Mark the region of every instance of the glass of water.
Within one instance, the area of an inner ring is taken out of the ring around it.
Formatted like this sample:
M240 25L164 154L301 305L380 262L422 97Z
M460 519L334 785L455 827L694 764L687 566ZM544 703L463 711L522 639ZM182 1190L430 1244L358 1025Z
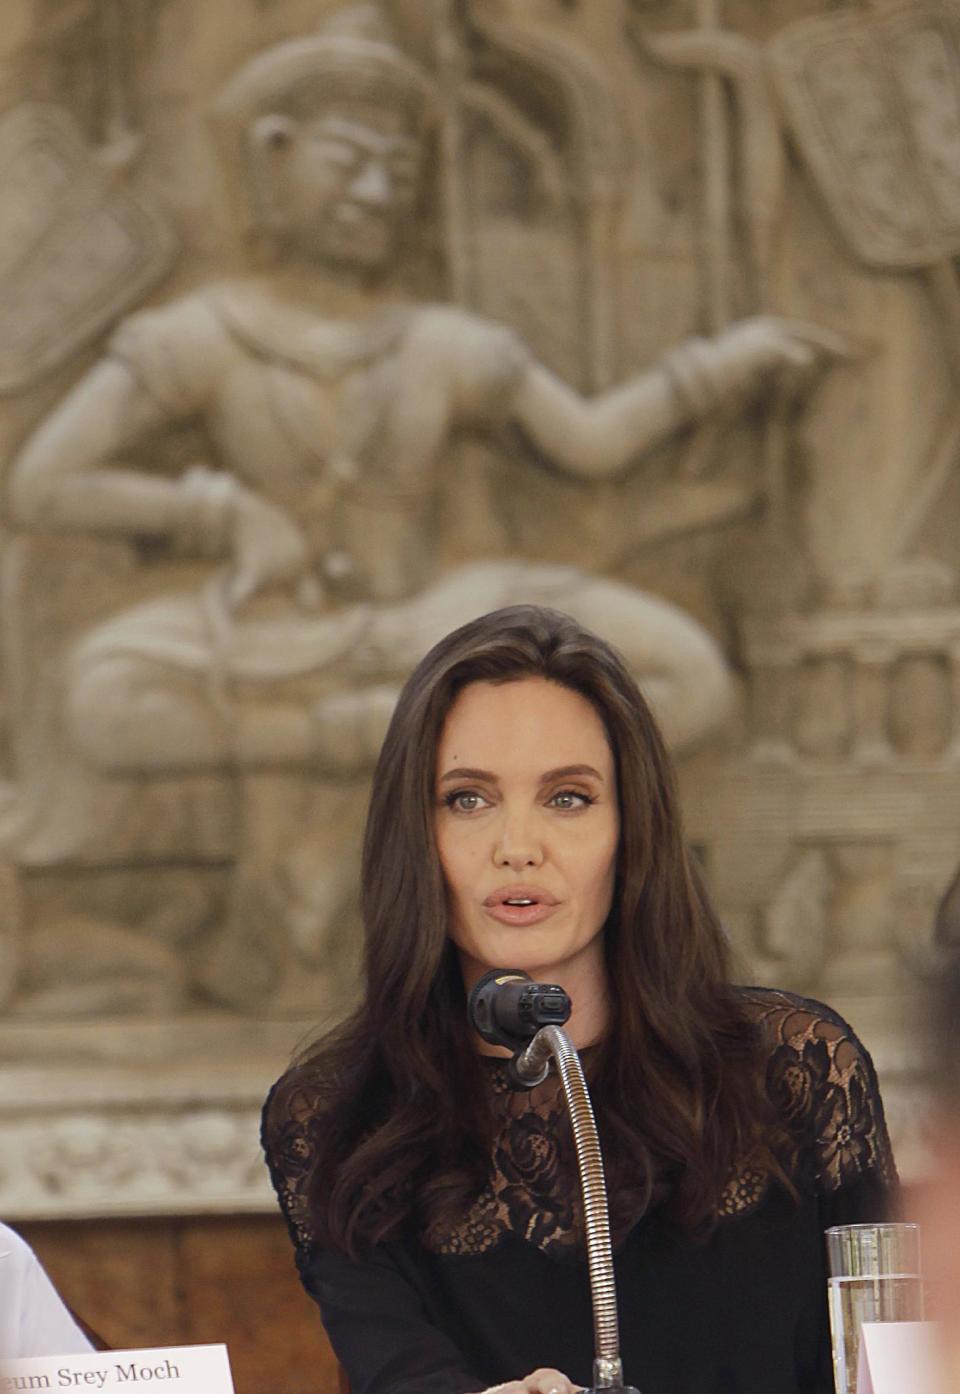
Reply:
M920 1267L920 1226L908 1223L839 1225L826 1231L829 1271L829 1301L834 1375L836 1394L856 1394L861 1325L865 1322L923 1321L923 1292Z

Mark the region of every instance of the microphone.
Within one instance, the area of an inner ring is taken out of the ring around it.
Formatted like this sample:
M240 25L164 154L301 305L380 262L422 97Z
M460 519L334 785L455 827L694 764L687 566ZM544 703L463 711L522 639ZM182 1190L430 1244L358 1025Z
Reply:
M562 1026L569 1018L572 1010L569 996L560 985L535 982L522 970L493 969L484 974L474 986L468 998L468 1016L471 1024L481 1037L490 1044L503 1046L516 1053L522 1050L544 1025Z
M570 1119L580 1175L587 1256L594 1318L595 1355L592 1388L584 1394L638 1394L633 1387L624 1385L619 1348L619 1326L612 1249L602 1157L590 1097L577 1053L562 1027L571 1014L571 999L560 985L534 982L522 970L494 969L487 972L470 991L467 1007L470 1024L487 1043L504 1046L513 1052L508 1068L511 1083L517 1088L532 1088L544 1080L552 1063L556 1067Z

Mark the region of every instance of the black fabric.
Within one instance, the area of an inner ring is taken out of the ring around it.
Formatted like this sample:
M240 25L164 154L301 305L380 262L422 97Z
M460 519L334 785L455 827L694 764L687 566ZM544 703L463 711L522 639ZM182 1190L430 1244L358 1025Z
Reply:
M679 1236L662 1205L636 1220L616 1254L623 1362L627 1381L652 1394L832 1394L823 1230L831 1225L880 1219L889 1211L896 1176L872 1062L846 1023L821 1004L769 989L743 989L743 997L769 1053L768 1089L798 1141L787 1165L799 1193L796 1199L745 1164L730 1180L718 1207L718 1223L705 1243ZM288 1090L274 1091L264 1110L264 1144L271 1175L293 1238L303 1283L320 1307L325 1327L356 1394L467 1394L547 1365L561 1369L575 1382L590 1385L593 1348L592 1318L575 1171L563 1164L554 1140L564 1121L555 1080L526 1096L507 1089L502 1063L490 1061L490 1084L499 1122L488 1185L459 1225L447 1233L409 1234L362 1261L318 1246L313 1239L305 1192L316 1119L305 1097L292 1106Z

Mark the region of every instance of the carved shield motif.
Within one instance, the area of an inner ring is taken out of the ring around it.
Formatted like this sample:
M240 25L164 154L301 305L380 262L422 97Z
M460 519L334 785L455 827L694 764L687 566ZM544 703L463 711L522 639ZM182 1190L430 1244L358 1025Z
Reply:
M847 13L805 20L782 30L771 46L772 68L793 134L803 152L845 240L862 263L880 269L916 268L960 253L960 14L954 8L929 2L897 4L873 14Z
M22 390L62 363L137 300L166 272L172 258L173 238L166 224L131 192L117 187L84 142L71 116L52 106L26 105L13 109L0 122L0 394Z

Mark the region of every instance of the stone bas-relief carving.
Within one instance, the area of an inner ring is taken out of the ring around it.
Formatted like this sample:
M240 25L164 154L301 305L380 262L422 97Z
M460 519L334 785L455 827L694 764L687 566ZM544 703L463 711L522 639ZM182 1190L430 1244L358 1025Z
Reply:
M184 1211L190 1206L235 1213L268 1208L269 1195L257 1142L260 1103L270 1081L269 1058L287 1050L289 1030L261 1026L259 1042L253 1043L248 1025L234 1027L228 1037L211 1025L183 1033L172 1050L169 1024L103 1022L84 1028L49 1027L48 1056L42 1060L30 1046L28 1026L7 1028L4 1045L22 1053L16 1062L0 1062L0 1189L5 1211L22 1219L77 1215L159 1214ZM24 1051L35 1057L27 1068L22 1061ZM202 1076L198 1071L197 1059L206 1058Z
M436 8L432 30L418 6L235 5L231 55L174 45L187 7L169 0L153 54L137 63L143 169L159 171L184 241L176 278L48 389L4 402L7 529L2 577L3 687L13 772L0 813L6 922L0 941L0 1060L32 1062L0 1073L0 1132L26 1160L0 1178L0 1206L6 1215L258 1207L265 1197L235 1142L302 1027L337 1009L352 980L357 846L369 766L404 673L439 633L493 605L538 598L574 611L619 643L660 709L680 756L690 827L748 975L821 995L849 1014L878 1059L895 1128L908 1125L913 1054L901 1007L909 976L926 962L933 911L956 863L958 644L954 392L947 309L954 272L944 240L882 267L865 255L791 93L825 77L815 56L834 17L826 3L556 6L521 0ZM889 43L930 30L952 52L954 30L921 3L845 12L835 62L884 83ZM210 1061L232 1059L239 1029L248 1050L228 1089L209 1085ZM64 1124L51 1146L44 1114L21 1105L37 1089ZM201 200L239 245L208 236L195 216ZM856 147L852 108L842 110L839 149ZM929 113L912 140L950 139ZM109 1173L102 1142L112 1128L123 1141ZM937 113L950 108L950 82L935 83ZM164 1084L141 1098L144 1071Z
M54 1125L46 1114L25 1118L21 1115L3 1132L9 1155L25 1159L0 1175L6 1211L20 1220L76 1216L164 1215L194 1208L234 1214L268 1210L271 1202L262 1161L251 1141L257 1137L260 1112L256 1105L189 1111L180 1108L110 1108L72 1112L66 1102Z
M279 984L290 929L300 950L321 961L356 878L357 812L323 828L291 851L275 774L287 770L319 783L357 779L371 769L401 680L432 641L474 614L526 600L556 604L613 637L645 685L675 745L687 746L724 718L730 697L730 677L713 640L679 609L612 578L510 558L439 571L430 553L437 494L457 435L517 424L551 466L590 485L631 470L661 438L745 401L780 369L805 369L836 338L765 316L733 325L713 341L694 339L676 346L652 370L587 400L539 364L515 331L461 307L415 299L389 280L412 216L428 131L438 118L433 83L390 40L376 6L343 10L317 36L286 42L255 56L224 90L215 112L240 174L249 222L272 257L269 272L200 289L120 324L104 357L39 425L11 463L8 509L19 531L160 538L177 554L213 563L202 583L123 609L87 631L63 658L62 727L66 754L50 789L69 781L94 810L109 781L230 774L241 807L233 854L237 862L220 928L194 966L193 986L235 1008L263 1004ZM212 455L173 478L152 477L130 465L150 436L186 422L200 424ZM279 881L310 861L310 880L290 923ZM69 990L27 1002L71 1007Z
M952 69L960 32L960 18L949 5L898 1L879 6L867 24L861 10L815 19L786 28L772 44L773 61L795 128L843 234L865 264L884 269L933 265L960 252L960 185L953 160L956 77Z
M27 105L13 109L0 122L0 166L4 191L0 235L0 394L19 391L67 360L149 290L170 266L172 234L151 207L112 180L110 171L86 149L72 121L61 111L50 106Z
M858 263L890 272L919 271L938 320L928 340L941 377L927 404L928 433L908 477L863 475L863 508L847 510L848 536L835 532L819 604L749 620L743 629L752 700L748 761L736 790L713 788L706 824L735 807L732 860L714 847L731 923L762 976L780 976L849 1007L851 1015L903 1051L909 1035L904 991L914 972L929 965L931 923L955 857L957 813L956 569L952 553L928 554L936 511L956 508L950 490L957 463L956 382L958 228L950 185L957 158L956 16L950 7L921 3L896 3L809 17L780 31L770 47L769 70L779 90L791 134L832 228ZM808 555L815 558L827 511L808 500ZM755 865L748 871L740 859L762 815L769 830ZM909 188L895 173L909 164Z

